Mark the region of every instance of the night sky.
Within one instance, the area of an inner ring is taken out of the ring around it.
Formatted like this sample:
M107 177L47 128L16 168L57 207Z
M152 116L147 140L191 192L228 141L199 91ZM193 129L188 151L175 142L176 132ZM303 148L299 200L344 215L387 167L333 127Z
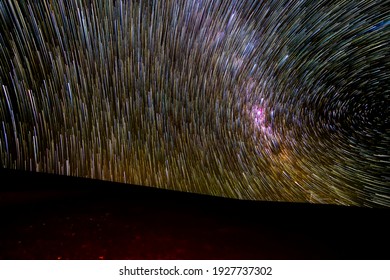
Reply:
M231 0L101 1L76 0L8 1L0 0L0 163L2 168L97 179L247 200L301 202L377 207L390 206L390 132L389 128L390 80L390 1L356 0L331 1L327 0L295 0L235 1Z

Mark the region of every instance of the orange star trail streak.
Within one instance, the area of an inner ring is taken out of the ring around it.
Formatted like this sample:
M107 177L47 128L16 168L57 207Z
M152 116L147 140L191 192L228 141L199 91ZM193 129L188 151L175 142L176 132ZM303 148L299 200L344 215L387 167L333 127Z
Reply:
M246 0L242 1L228 0L114 0L96 1L82 0L34 1L0 0L0 163L2 168L90 178L247 200L301 202L381 207L390 207L390 44L390 10L388 1L360 0L331 1L327 0Z

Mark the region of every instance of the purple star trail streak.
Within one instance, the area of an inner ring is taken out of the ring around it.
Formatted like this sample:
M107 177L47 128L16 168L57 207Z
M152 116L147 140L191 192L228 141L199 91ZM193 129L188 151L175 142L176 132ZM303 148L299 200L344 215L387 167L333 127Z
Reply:
M390 85L390 10L388 1L268 0L263 1L203 0L156 1L122 0L91 1L87 0L32 1L0 0L0 163L3 168L34 171L90 178L240 199L352 205L375 207L390 207L390 135L389 131Z

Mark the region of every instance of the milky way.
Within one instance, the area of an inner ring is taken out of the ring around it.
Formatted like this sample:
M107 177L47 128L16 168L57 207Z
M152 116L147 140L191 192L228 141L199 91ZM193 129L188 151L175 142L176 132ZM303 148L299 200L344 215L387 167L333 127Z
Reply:
M325 203L368 206L390 206L390 132L389 128L390 82L390 1L320 1L277 0L255 1L189 0L143 1L119 0L91 1L86 0L32 1L0 0L0 162L2 167L108 180L227 197L256 200Z

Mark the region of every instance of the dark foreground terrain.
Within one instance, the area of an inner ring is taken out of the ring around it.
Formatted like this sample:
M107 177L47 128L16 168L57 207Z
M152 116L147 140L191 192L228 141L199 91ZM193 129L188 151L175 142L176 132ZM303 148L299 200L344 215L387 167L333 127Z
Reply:
M148 188L79 178L6 170L0 170L0 259L378 259L389 258L389 229L390 213L388 209L376 209L321 205L241 201Z

